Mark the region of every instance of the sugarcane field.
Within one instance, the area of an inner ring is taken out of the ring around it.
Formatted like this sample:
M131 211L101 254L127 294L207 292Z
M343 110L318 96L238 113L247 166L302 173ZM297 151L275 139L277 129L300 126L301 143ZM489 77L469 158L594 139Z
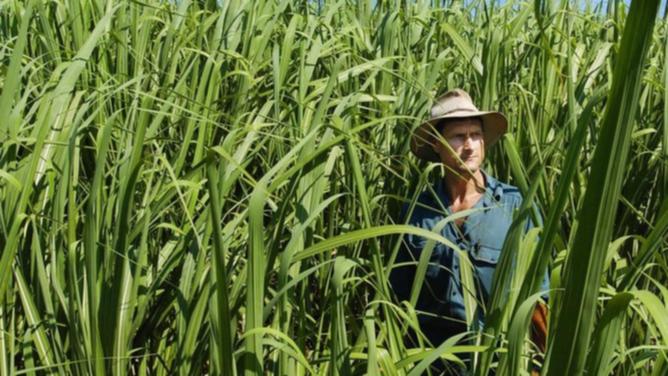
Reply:
M469 375L473 376L668 375L668 7L663 0L0 0L0 375L207 375L244 376Z

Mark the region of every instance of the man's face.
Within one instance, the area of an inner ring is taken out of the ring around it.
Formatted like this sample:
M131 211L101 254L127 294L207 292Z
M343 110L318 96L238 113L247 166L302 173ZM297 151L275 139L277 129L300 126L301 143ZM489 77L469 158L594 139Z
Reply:
M461 174L465 176L478 171L483 162L485 155L485 149L482 124L479 118L462 118L460 119L448 119L446 124L442 126L441 133L442 139L436 139L434 149L438 153L443 164L457 174Z

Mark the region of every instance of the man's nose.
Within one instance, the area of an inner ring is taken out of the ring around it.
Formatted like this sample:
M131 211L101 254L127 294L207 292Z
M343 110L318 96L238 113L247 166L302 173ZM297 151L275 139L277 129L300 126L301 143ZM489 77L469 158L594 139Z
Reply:
M466 148L470 148L472 144L473 141L471 135L466 135L464 139L464 147Z

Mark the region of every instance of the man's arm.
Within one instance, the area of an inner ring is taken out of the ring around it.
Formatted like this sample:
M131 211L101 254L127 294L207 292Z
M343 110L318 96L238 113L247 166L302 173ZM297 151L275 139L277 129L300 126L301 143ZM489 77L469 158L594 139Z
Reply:
M544 353L546 348L547 326L547 315L548 311L546 305L540 302L538 302L535 307L532 316L531 337L532 341L536 344L540 351Z
M547 321L548 309L546 304L538 302L534 308L531 321L531 339L540 352L544 354L546 350L547 330ZM549 274L547 270L541 287L542 291L547 291L549 288ZM537 216L538 224L542 226L542 218L534 202L533 209ZM540 367L532 367L532 375L540 375ZM527 222L527 231L534 226L533 220L530 218ZM547 294L542 297L547 300ZM540 354L539 356L542 361L542 357Z
M544 354L546 349L547 325L547 306L539 301L535 307L532 315L531 338L538 348L541 354L534 355L542 362L542 354ZM531 368L531 376L539 376L541 371L541 367L534 365Z

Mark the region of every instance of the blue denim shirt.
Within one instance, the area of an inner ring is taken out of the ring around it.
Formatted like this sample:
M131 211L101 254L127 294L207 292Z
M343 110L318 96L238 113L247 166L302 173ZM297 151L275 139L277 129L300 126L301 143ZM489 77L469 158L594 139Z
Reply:
M476 286L476 294L482 305L486 305L490 294L493 276L506 236L512 222L514 210L519 208L522 202L522 197L518 188L501 182L483 172L486 183L486 190L483 196L474 206L475 211L467 217L464 223L459 228L454 222L450 222L441 230L441 235L456 244L462 251L467 252L474 268L473 272ZM438 242L432 252L424 283L416 305L417 310L423 312L419 317L421 329L426 334L433 344L437 345L449 337L467 330L462 286L460 278L460 261L456 253L450 247ZM442 179L438 179L432 191L428 190L420 195L408 223L431 231L436 224L448 216L449 198ZM400 300L408 300L413 282L416 264L427 240L413 234L404 237L406 247L402 247L397 259L397 263L413 263L409 265L395 267L390 276L390 281L395 292ZM482 324L483 316L479 308L478 313L478 325ZM547 274L543 283L543 292L548 288ZM526 231L534 225L528 220ZM407 204L403 211L405 217Z

